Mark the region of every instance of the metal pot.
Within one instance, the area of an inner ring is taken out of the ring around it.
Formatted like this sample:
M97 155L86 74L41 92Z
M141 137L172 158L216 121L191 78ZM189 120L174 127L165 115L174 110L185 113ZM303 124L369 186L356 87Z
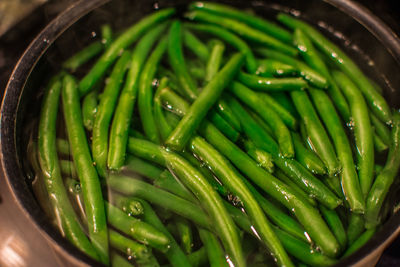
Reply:
M26 167L26 125L37 118L40 106L41 90L44 81L59 70L60 62L91 41L98 26L106 21L110 22L115 29L121 29L125 25L138 20L143 14L148 13L156 7L162 8L166 6L176 5L181 6L188 2L181 0L173 1L161 0L157 2L149 1L131 1L117 0L107 3L111 0L97 0L87 1L83 0L75 3L53 20L34 40L26 50L17 64L9 80L1 107L1 136L0 140L2 172L7 181L13 196L19 204L23 212L51 242L58 252L72 262L92 265L96 263L66 241L47 219L32 191L30 171ZM331 39L346 51L361 67L363 71L385 89L385 95L391 106L397 107L400 102L400 85L400 40L385 24L363 7L350 1L342 0L308 1L292 0L246 2L248 1L231 0L222 2L243 8L252 6L259 15L268 17L281 10L292 13L300 12L301 17L318 27ZM353 255L341 262L340 266L349 265L366 266L375 264L383 250L396 238L400 231L400 214L394 212L400 200L393 197L392 206L393 214L376 235L363 247Z

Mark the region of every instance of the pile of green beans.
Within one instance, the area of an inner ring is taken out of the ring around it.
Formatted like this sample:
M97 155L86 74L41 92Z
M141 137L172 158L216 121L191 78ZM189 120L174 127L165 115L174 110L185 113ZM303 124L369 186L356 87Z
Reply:
M276 23L219 3L196 2L188 5L185 13L179 15L173 7L155 11L115 37L110 25L101 26L102 40L90 44L64 62L62 71L50 79L44 93L37 135L37 159L29 157L48 198L48 203L42 203L64 236L80 251L105 265L118 266L251 266L256 264L286 266L326 266L335 264L359 249L377 232L388 215L387 196L396 179L400 165L400 112L390 109L377 85L372 83L343 51L307 23L286 14L278 14Z

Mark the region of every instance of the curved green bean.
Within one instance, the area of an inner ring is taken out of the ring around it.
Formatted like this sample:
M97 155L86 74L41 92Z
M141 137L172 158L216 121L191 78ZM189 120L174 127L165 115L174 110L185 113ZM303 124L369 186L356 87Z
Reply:
M70 144L73 160L82 186L82 190L88 222L88 226L89 236L93 245L100 257L101 261L106 264L109 262L108 249L108 232L102 192L99 178L93 163L82 120L82 116L79 97L78 87L73 77L66 74L63 79L62 98L64 116L68 138Z
M167 38L162 38L157 45L153 51L150 55L145 64L141 73L139 81L138 100L138 107L142 125L144 133L152 142L156 143L160 143L160 137L158 134L157 126L154 118L153 109L153 98L152 81L156 72L159 63L163 55L167 48L168 44Z
M118 102L110 129L109 146L107 165L110 170L119 170L123 165L125 160L126 148L128 140L128 131L131 120L137 93L139 86L139 77L145 61L149 52L153 45L165 28L166 24L155 27L143 36L136 46L132 54L132 59L125 83L119 98Z
M347 100L348 100L353 120L355 140L357 149L357 163L358 173L361 189L365 199L367 196L373 181L374 155L373 133L368 112L368 108L363 96L360 91L346 75L337 71L333 72L333 76L336 81L343 92Z
M109 127L115 108L122 83L130 61L131 54L126 50L117 61L109 77L108 77L106 86L101 96L99 105L98 105L93 127L92 136L92 154L98 174L102 177L106 177L107 171L107 166L106 168L108 151Z
M107 70L117 58L121 51L137 40L143 33L155 26L155 25L164 21L175 13L175 9L171 8L167 8L153 13L149 16L145 17L135 24L129 28L116 39L105 52L97 61L91 69L79 83L79 92L81 96L84 95L90 91L95 83L104 75Z

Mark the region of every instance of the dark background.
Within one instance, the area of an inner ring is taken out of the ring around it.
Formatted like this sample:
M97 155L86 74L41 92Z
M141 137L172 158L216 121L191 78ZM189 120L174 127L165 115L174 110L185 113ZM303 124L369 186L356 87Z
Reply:
M35 35L39 33L42 28L60 12L66 8L73 0L60 0L56 1L49 1L35 10L29 15L23 19L2 36L0 36L0 95L2 96L5 87L9 76L18 59ZM358 0L362 4L389 25L396 34L400 36L400 9L398 4L398 0ZM400 238L398 238L384 253L377 266L381 267L392 266L400 266ZM1 196L0 203L1 205Z

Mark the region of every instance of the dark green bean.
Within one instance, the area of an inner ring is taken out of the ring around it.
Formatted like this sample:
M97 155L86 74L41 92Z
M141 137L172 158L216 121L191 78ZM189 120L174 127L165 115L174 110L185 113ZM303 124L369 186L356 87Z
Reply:
M155 143L160 143L160 138L158 134L157 126L154 118L153 111L153 96L152 83L159 63L168 46L168 42L167 38L162 38L157 45L147 60L140 75L139 83L138 98L138 106L143 130L148 139Z
M137 93L139 86L139 77L145 61L149 52L153 45L167 25L165 23L155 27L143 36L136 46L132 54L132 61L126 79L124 87L120 95L113 119L110 131L109 144L109 149L107 163L109 169L114 170L119 170L124 165L126 149L128 140L128 131L131 120Z
M243 38L261 45L273 48L288 54L291 55L296 55L297 51L292 47L268 35L263 32L256 29L250 27L244 23L233 19L201 10L195 10L185 14L185 17L191 20L209 23L217 25L227 29L242 37Z
M267 78L249 74L242 72L240 72L237 78L240 82L254 90L260 91L273 92L301 90L307 87L307 82L300 78Z
M255 73L257 69L257 62L250 47L242 40L234 34L221 27L216 26L212 25L197 23L185 23L184 26L188 28L193 30L207 33L215 36L216 37L221 39L232 46L245 55L245 62L246 68L249 73Z
M326 167L314 152L306 148L303 143L299 134L294 132L292 132L293 144L294 144L295 154L296 160L297 160L312 173L321 175L326 174Z
M148 245L161 251L165 252L169 249L170 242L169 238L163 233L151 225L140 220L130 216L126 214L121 210L107 202L105 202L107 213L108 223L120 231L130 236L136 240L146 245Z
M193 240L193 235L190 223L187 219L180 217L175 217L174 220L177 231L180 238L180 243L183 250L185 254L189 254L192 252Z
M223 118L236 130L239 132L241 132L241 125L239 121L233 113L229 106L226 102L223 94L222 98L220 98L217 104L218 108L218 110Z
M61 138L57 138L56 140L56 144L57 152L62 155L70 155L70 148L69 144L67 140Z
M125 258L121 256L117 253L116 252L112 252L111 255L111 266L114 267L132 267L133 265Z
M371 122L375 129L375 133L380 137L384 144L389 145L391 144L391 136L389 128L377 118L374 114L370 113L370 116Z
M79 249L94 259L101 260L93 246L88 239L80 225L79 220L72 206L63 183L57 154L56 137L56 126L60 95L62 86L61 80L58 77L51 80L45 92L39 124L38 143L38 157L41 170L48 194L53 196L49 198L53 212L60 215L60 222L59 226L67 239Z
M72 161L68 160L66 160L60 159L59 161L61 173L64 175L74 178L78 177L77 176L76 170L74 165Z
M170 135L165 143L168 146L179 151L184 148L190 137L197 128L209 110L221 94L223 90L227 87L242 64L243 60L243 54L235 54L224 67L201 92L199 96L191 106L185 116L181 120L178 125Z
M367 230L356 239L349 247L343 255L342 258L344 258L352 254L362 247L365 244L369 241L376 232L376 228L372 228Z
M224 133L224 135L234 142L238 140L240 133L237 131L214 109L212 109L209 113L207 117L209 117L210 121L219 129Z
M229 266L227 261L225 257L225 254L216 236L211 232L205 229L199 228L199 232L200 238L207 252L208 259L210 266L211 267L225 267Z
M326 78L306 65L306 64L299 60L275 50L262 48L257 50L258 53L268 58L273 59L292 66L297 69L299 75L311 85L321 89L325 89L329 86Z
M206 11L214 13L231 18L236 19L254 28L264 32L269 35L270 35L283 42L287 43L291 43L292 39L291 33L279 26L274 23L267 20L251 14L243 12L239 10L229 6L221 4L209 2L195 2L189 5L189 10L198 9L206 10Z
M348 247L355 242L358 238L365 230L365 223L364 216L359 214L351 213L349 217L349 220L346 233L347 233Z
M89 235L93 245L100 257L101 261L106 264L109 262L108 249L108 233L105 213L102 193L99 178L93 163L82 120L82 115L80 105L79 94L77 84L72 76L66 75L63 79L62 97L64 118L65 120L67 133L75 166L82 186L82 190L88 222L88 227Z
M368 195L366 202L366 212L365 216L366 222L366 227L369 228L375 227L379 222L379 214L381 210L384 200L387 194L397 175L400 165L400 116L398 112L395 112L393 116L394 121L391 136L391 143L387 160L383 169L376 178Z
M86 129L90 132L92 131L94 123L96 112L97 114L98 94L97 90L93 90L84 97L82 104L82 116L84 125Z
M156 123L157 129L158 127L158 132L162 142L166 140L172 130L172 128L168 123L165 118L162 104L160 97L160 93L163 89L167 88L169 83L169 79L165 75L160 81L156 91L154 95L154 119Z
M324 163L328 170L328 174L332 176L339 172L340 168L340 165L336 157L334 148L314 108L312 103L309 98L306 92L294 91L291 93L292 99L299 113L306 128L308 136L308 141L311 145L313 149Z
M207 252L204 246L202 247L196 251L188 255L188 259L192 267L197 267L204 266L208 261Z
M115 108L120 90L124 77L129 65L131 55L129 51L125 51L117 61L110 75L107 79L107 84L101 96L99 105L98 106L94 122L92 136L92 151L93 159L98 173L102 178L106 177L107 170L106 166L107 162L109 134L109 128Z
M178 183L175 178L168 170L164 170L158 178L153 181L153 184L157 187L167 191L176 195L191 202L196 203L197 201L193 194L185 187Z
M179 90L181 90L183 95L190 100L196 99L197 91L198 90L195 83L192 78L188 72L183 53L182 40L182 32L181 21L175 20L172 24L169 31L168 42L168 52L169 64L174 72L180 85Z
M280 150L283 156L283 157L292 158L294 155L294 150L292 138L289 130L279 116L274 110L264 103L262 99L254 92L245 86L237 82L232 82L229 88L231 92L243 102L257 113L261 117L267 122L273 131L274 135L278 142Z
M358 212L362 213L364 210L364 200L354 164L351 148L347 136L340 119L330 99L325 92L311 88L309 91L320 116L324 123L334 143L338 158L342 166L341 179L341 183L343 190L338 191L343 193L353 212ZM305 50L302 54L306 61L317 70L319 69L330 76L329 72L321 58L315 53L317 53L310 40L302 32L297 30L295 34L295 39L299 48ZM350 118L348 117L346 121Z
M374 154L373 137L372 128L370 123L370 119L368 113L368 108L363 96L360 91L350 79L343 73L336 71L338 72L333 72L333 76L336 81L343 92L349 104L352 118L353 118L352 122L354 129L354 133L357 150L357 163L358 173L361 189L365 199L367 196L373 181Z
M267 94L269 94L269 95L290 113L293 117L297 118L299 117L297 112L292 101L288 95L284 92L272 92Z
M259 67L258 68L256 74L262 77L277 77L275 76L281 77L288 76L292 76L297 73L297 69L294 67L273 59L261 59L263 60L258 60Z
M207 62L209 58L210 54L208 49L207 46L192 33L188 30L184 30L183 33L183 41L184 45L190 49L196 56L204 62Z
M378 93L368 79L351 59L338 47L331 42L315 29L306 23L282 13L277 16L278 20L287 26L292 29L297 28L301 29L326 56L333 60L333 61L339 69L346 73L362 92L366 100L372 109L376 116L386 123L391 123L391 113L388 105L382 95Z
M130 45L134 42L145 32L155 26L155 25L164 21L175 13L175 9L171 8L167 8L154 13L142 19L138 22L129 28L116 39L105 52L98 60L86 76L80 81L79 86L79 92L81 96L89 92L97 81L101 79L101 78L116 59L119 55L121 51Z

